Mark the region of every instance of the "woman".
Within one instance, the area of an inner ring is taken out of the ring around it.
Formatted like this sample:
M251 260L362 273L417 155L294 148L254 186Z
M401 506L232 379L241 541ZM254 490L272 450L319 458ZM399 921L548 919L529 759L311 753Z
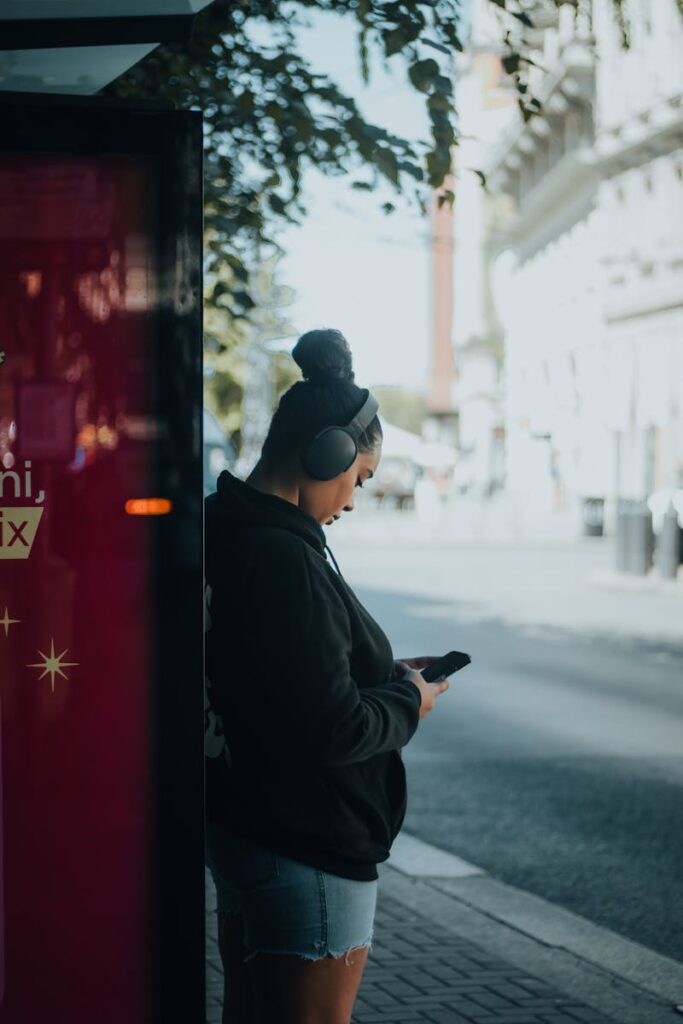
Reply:
M325 555L325 526L354 508L354 490L374 474L380 461L382 435L374 398L354 384L351 354L344 336L336 330L315 330L302 335L292 353L304 376L281 397L256 467L245 482L224 470L206 504L206 576L210 627L206 635L207 719L211 740L207 753L207 853L217 892L219 943L225 973L224 1022L258 1024L349 1024L371 941L377 893L377 863L385 861L406 812L405 774L400 752L448 682L426 683L419 672L433 657L395 660L387 637Z

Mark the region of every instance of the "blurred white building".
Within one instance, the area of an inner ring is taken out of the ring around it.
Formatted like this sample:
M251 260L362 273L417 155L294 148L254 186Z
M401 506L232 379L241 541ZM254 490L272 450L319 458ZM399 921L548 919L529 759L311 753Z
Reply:
M460 116L469 123L479 114L476 131L486 151L477 164L487 173L490 191L510 197L512 208L506 224L507 251L491 265L498 319L504 327L504 406L507 488L545 506L578 505L584 497L604 497L611 506L617 497L641 498L658 488L683 486L683 38L683 19L675 0L623 0L631 34L631 49L623 50L611 0L580 0L575 4L540 4L532 14L536 28L525 33L535 48L530 88L543 104L542 114L524 123L517 111L493 142L474 87L459 91ZM485 283L475 282L461 298L461 321L455 332L456 345L477 352L477 346L466 339L486 336ZM491 262L495 233L484 231L475 211L456 228L456 239ZM479 357L479 407L494 410L492 365ZM491 411L472 424L471 435L487 438L496 414ZM464 389L465 361L460 353L460 401L475 405ZM475 5L474 40L476 44L477 14L485 5ZM498 235L498 251L506 247Z

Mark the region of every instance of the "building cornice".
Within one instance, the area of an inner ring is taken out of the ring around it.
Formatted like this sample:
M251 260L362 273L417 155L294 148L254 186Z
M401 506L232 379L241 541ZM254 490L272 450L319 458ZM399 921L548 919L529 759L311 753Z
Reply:
M677 282L658 282L650 286L647 292L642 289L635 290L624 288L624 295L612 288L604 309L604 317L607 324L615 324L646 317L658 316L678 310L683 310L683 301L680 295L680 288Z
M506 175L506 171L515 169L515 155L521 160L521 155L532 153L537 147L540 140L550 135L552 130L548 119L563 119L570 110L592 105L595 90L594 59L588 43L576 41L565 46L558 66L544 78L538 96L542 108L541 113L524 122L521 118L505 135L488 162L488 176Z
M519 204L516 214L508 226L508 237L522 258L527 258L591 210L600 180L590 149L580 148L563 156L558 162L526 195L523 202Z
M627 124L599 132L595 141L593 159L603 177L611 177L683 147L683 114L682 97L677 95L645 112Z

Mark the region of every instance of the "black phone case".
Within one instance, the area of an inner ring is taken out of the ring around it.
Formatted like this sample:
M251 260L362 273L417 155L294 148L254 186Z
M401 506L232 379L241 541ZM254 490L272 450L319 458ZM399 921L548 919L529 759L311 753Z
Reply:
M421 674L426 681L431 682L435 681L442 676L449 676L468 665L471 661L470 656L463 652L455 651L451 651L435 662L421 670Z

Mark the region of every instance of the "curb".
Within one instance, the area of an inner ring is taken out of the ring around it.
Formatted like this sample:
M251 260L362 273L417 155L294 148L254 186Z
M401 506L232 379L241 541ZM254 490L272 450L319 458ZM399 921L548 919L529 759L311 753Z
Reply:
M387 894L445 927L532 974L538 975L622 1024L666 1024L678 1019L677 1006L683 1005L683 965L532 894L500 882L476 866L405 833L398 834L389 859L378 867L383 887Z

